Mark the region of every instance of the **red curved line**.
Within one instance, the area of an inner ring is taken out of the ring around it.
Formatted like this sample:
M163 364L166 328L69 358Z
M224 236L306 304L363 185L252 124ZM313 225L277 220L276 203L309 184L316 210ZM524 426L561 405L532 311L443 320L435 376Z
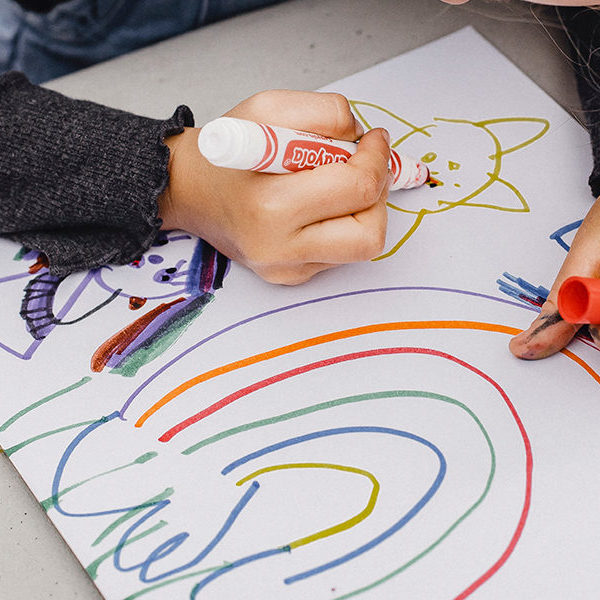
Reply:
M514 550L523 532L531 503L533 460L531 444L524 426L514 406L500 385L488 375L466 362L450 354L428 348L392 347L369 350L342 355L300 366L254 383L227 396L172 428L158 439L163 442L169 441L173 436L192 424L221 409L238 399L253 392L278 382L312 370L356 359L387 354L424 354L447 359L466 368L482 378L489 383L498 391L508 408L516 424L524 443L526 458L526 474L525 497L521 514L516 528L507 547L497 561L486 571L457 596L453 600L462 600L466 598L498 572L500 568L504 565Z

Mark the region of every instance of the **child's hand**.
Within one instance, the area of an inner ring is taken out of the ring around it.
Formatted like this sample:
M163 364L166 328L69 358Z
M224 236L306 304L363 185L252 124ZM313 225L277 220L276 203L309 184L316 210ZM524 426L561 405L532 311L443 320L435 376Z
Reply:
M365 135L356 152L346 164L332 164L292 174L276 175L214 167L203 158L197 147L198 128L188 128L180 135L165 140L171 151L169 187L159 202L159 215L163 220L163 229L184 229L201 237L227 256L246 265L269 282L291 284L303 283L318 272L338 264L368 260L378 255L383 250L387 221L386 202L390 180L388 172L389 136L382 130L374 130ZM314 132L333 138L354 141L363 133L343 95L278 90L260 93L242 102L226 115L270 124Z
M510 349L517 357L525 359L535 359L544 358L557 352L566 346L581 326L571 324L562 320L557 308L557 298L560 287L564 280L571 276L600 277L600 198L593 206L580 227L576 235L570 250L551 289L547 302L542 307L541 314L528 329L511 340ZM589 325L589 330L596 343L600 345L600 325Z

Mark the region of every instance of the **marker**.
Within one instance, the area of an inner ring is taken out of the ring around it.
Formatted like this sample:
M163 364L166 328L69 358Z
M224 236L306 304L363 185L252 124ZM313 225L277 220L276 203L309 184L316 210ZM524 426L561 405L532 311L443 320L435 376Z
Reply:
M198 139L199 150L209 162L216 166L237 169L280 174L315 168L322 165L340 162L344 163L356 152L358 144L353 142L337 140L317 134L274 126L228 117L221 117L208 123L201 129ZM439 185L437 181L431 177L429 170L425 164L410 157L402 155L391 149L390 168L394 176L390 190L414 188L424 184Z
M600 324L600 279L573 276L565 280L559 289L558 298L558 309L560 314L565 321L576 324Z

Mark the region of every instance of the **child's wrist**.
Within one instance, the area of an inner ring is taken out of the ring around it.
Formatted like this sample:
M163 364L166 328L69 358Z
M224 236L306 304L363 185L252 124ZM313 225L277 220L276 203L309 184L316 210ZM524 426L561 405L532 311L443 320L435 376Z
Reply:
M163 141L170 151L168 167L169 178L167 186L158 199L158 215L163 222L161 228L165 230L176 229L185 229L184 222L181 215L182 198L188 193L188 188L191 184L190 175L193 170L189 163L194 160L192 154L196 149L196 141L199 129L193 128L186 128L182 133L167 138Z

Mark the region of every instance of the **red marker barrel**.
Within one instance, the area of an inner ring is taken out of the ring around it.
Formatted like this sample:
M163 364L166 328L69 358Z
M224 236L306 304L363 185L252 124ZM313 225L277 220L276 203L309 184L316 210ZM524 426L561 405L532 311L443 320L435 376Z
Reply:
M593 324L600 324L600 279L592 278L578 277L574 276L565 280L561 286L558 295L558 309L563 319L568 322L578 324L592 323Z

